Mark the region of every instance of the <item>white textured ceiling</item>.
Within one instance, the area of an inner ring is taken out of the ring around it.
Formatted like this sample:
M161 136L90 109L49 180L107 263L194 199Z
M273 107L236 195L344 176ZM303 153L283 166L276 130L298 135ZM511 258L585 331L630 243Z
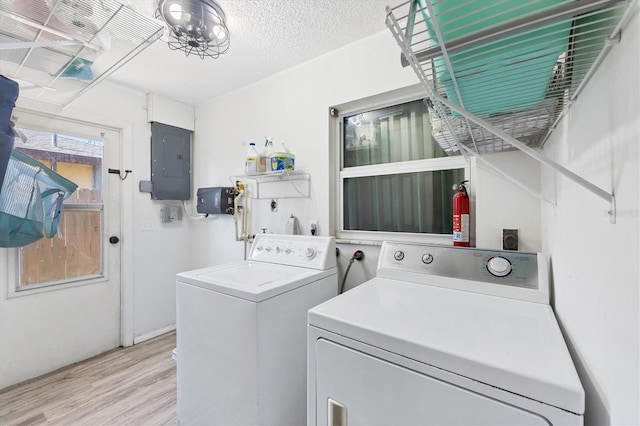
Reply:
M230 51L216 59L210 58L202 59L195 55L185 56L183 52L170 50L160 39L111 76L112 81L146 92L156 93L187 104L197 105L229 91L236 89L386 29L385 22L385 7L390 4L394 6L400 1L380 0L217 0L226 15L231 38ZM155 0L120 0L143 14L153 16Z

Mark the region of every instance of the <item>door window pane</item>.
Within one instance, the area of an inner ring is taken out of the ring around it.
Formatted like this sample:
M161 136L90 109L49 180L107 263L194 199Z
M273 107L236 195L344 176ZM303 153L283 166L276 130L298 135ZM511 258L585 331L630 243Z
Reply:
M103 141L24 128L22 129L29 141L24 143L17 139L15 148L40 161L48 167L77 184L79 188L64 202L64 211L58 227L58 235L53 238L44 238L19 249L19 278L18 287L22 289L47 284L58 284L85 278L103 275L102 244L103 210L102 187L102 171Z

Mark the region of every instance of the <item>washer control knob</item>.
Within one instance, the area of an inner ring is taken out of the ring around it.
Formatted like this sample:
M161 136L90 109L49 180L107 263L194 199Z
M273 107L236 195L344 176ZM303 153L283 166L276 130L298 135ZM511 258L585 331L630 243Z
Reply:
M401 261L404 259L405 255L405 253L404 252L399 250L394 253L394 259L397 261Z
M268 252L271 252L272 250L272 248L268 246L264 249Z
M289 248L287 248L284 250L286 254L290 254L291 253L291 249Z
M277 246L276 247L275 249L276 253L280 253L281 252L281 248Z
M316 256L317 252L315 248L311 247L307 247L305 250L305 257L310 260L311 259L312 259Z
M429 253L427 253L422 255L422 262L425 264L430 264L432 263L434 259L432 255Z
M504 277L508 275L512 271L512 267L511 262L507 259L503 257L499 256L495 256L490 258L487 262L487 270L493 275L499 277Z
M256 250L258 251L262 251L264 249L262 245L258 245L257 247L256 245Z

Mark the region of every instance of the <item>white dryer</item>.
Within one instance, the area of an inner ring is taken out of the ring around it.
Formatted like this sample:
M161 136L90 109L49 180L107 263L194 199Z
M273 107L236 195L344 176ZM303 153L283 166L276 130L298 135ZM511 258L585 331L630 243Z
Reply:
M308 425L514 425L583 424L584 392L550 304L545 259L539 254L492 251L429 245L386 242L382 245L376 278L309 310L308 345Z
M330 237L259 234L253 243L249 260L181 273L177 277L177 399L178 421L183 425L300 425L306 421L306 321L308 309L336 295L338 286L335 256L335 240Z

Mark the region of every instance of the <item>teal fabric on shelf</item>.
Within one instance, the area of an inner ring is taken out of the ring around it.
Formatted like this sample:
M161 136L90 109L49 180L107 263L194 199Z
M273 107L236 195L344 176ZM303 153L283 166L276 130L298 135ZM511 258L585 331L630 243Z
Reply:
M36 160L14 149L11 154L0 196L0 247L19 247L27 245L44 237L50 238L56 235L62 212L62 202L72 194L77 188L76 184L56 173Z
M566 49L571 27L571 20L548 23L539 29L525 31L449 52L452 67L465 109L473 114L492 114L519 111L535 105L544 99L558 58ZM466 0L443 0L432 3L444 44L524 17L559 4L563 0L543 0L526 4L519 0L484 0L480 2L470 2ZM448 98L457 105L461 104L451 75L444 59L441 55L432 61L438 81L444 88ZM422 12L430 37L438 41L424 0L415 0Z
M93 81L94 75L91 67L93 64L93 62L82 58L75 58L66 64L56 73L51 76L59 76L65 78L73 78L84 81Z

